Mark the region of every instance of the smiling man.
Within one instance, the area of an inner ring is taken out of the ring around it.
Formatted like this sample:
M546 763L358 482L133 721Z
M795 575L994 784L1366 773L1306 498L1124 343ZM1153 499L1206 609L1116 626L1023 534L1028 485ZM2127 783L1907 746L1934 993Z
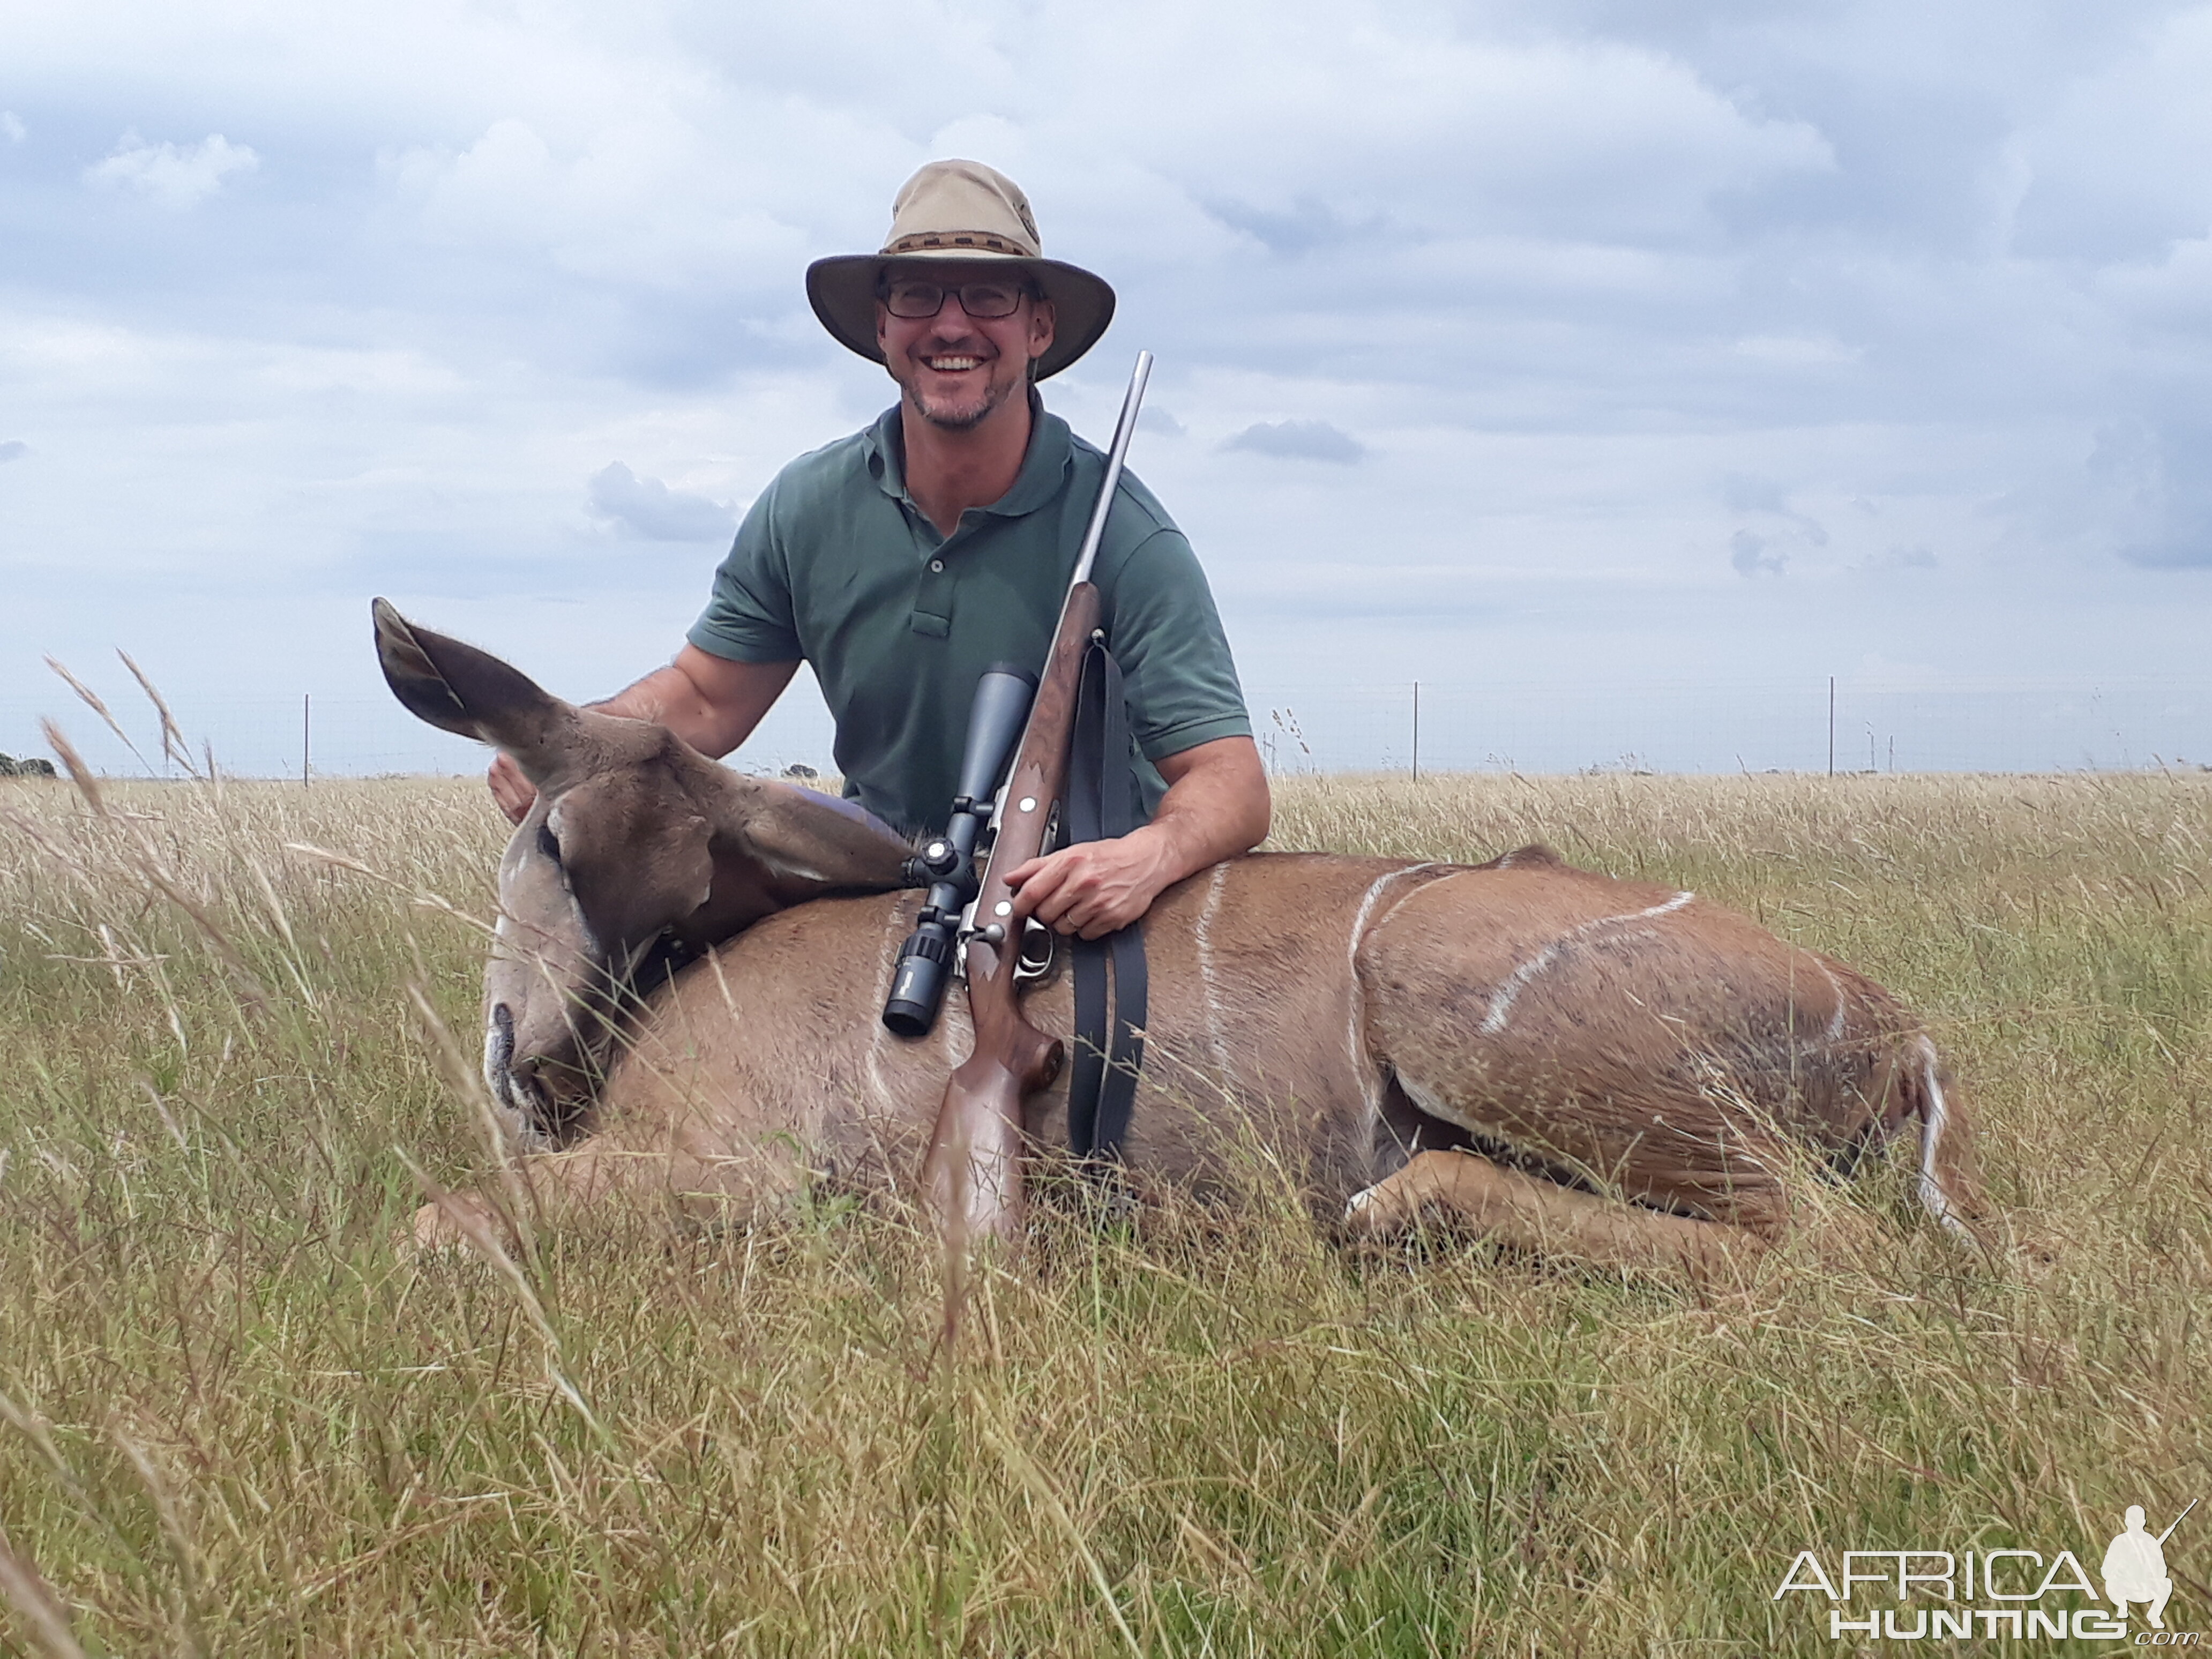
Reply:
M715 577L711 599L674 661L599 706L608 713L659 720L704 753L719 757L744 742L804 661L811 665L836 724L835 754L853 799L903 830L939 828L950 811L975 680L1000 659L1041 668L1104 471L1104 456L1044 409L1034 385L1078 360L1103 334L1115 309L1112 289L1090 271L1045 258L1027 198L1012 181L981 163L952 160L928 164L901 190L881 252L817 260L806 273L815 313L840 343L887 367L900 401L866 429L791 462L754 503ZM1155 498L1125 470L1094 571L1109 642L1121 669L1146 822L1125 837L1065 848L1014 872L1018 908L1062 931L1097 938L1136 920L1172 882L1257 844L1269 826L1269 795L1229 650L1205 579L1189 544ZM532 799L528 784L503 758L491 770L494 794L518 822Z

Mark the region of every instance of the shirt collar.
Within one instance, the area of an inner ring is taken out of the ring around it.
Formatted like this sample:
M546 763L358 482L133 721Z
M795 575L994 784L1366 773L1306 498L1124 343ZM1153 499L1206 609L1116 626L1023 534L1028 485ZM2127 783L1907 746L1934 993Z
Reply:
M1016 480L1004 495L981 510L1003 518L1023 517L1053 501L1063 486L1073 456L1073 435L1066 421L1045 410L1036 387L1029 388L1032 423L1031 435ZM893 404L868 428L865 437L870 469L883 492L896 500L908 500L903 477L903 453L901 404Z

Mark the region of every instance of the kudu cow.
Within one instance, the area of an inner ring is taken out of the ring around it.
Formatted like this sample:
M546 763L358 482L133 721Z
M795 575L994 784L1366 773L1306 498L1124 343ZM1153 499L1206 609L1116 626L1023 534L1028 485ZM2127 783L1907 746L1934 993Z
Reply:
M1893 1135L1915 1138L1918 1200L1943 1227L1965 1237L1983 1210L1961 1108L1927 1035L1881 987L1693 894L1580 872L1535 847L1475 866L1310 854L1255 854L1217 866L1165 891L1144 921L1152 980L1146 1063L1125 1160L1133 1183L1204 1181L1239 1135L1255 1136L1301 1184L1316 1217L1363 1234L1395 1229L1431 1205L1509 1243L1606 1263L1705 1267L1764 1248L1796 1218L1808 1172L1844 1172ZM971 1035L957 994L927 1038L894 1038L877 1017L920 896L897 891L907 843L855 807L720 768L656 726L569 706L484 652L411 625L379 600L375 635L387 681L412 713L508 753L540 792L501 861L499 931L485 994L485 1073L543 1195L580 1199L618 1187L668 1194L687 1206L753 1212L822 1177L911 1193L944 1085ZM1066 1143L1065 1079L1030 1101L1024 1128L1040 1152ZM1045 1030L1070 1030L1070 993L1062 974L1030 991L1030 1014ZM449 1212L428 1207L417 1237L450 1237Z

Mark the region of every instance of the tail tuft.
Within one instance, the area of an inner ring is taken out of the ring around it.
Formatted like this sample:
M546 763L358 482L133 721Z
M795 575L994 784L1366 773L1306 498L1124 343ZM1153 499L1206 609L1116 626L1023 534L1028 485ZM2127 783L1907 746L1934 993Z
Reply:
M1947 1133L1953 1129L1953 1109L1944 1093L1937 1054L1931 1041L1923 1035L1915 1044L1921 1064L1920 1158L1917 1181L1917 1197L1925 1211L1948 1232L1966 1242L1977 1242L1967 1217L1978 1212L1971 1174L1964 1166L1964 1124L1951 1146L1946 1146Z

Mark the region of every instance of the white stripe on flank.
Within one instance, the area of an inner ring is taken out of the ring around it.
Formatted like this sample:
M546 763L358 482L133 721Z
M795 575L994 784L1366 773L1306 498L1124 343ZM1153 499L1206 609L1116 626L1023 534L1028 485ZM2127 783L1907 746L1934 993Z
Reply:
M1693 892L1681 891L1663 902L1636 913L1595 919L1577 926L1515 969L1500 985L1480 1028L1482 1036L1493 1036L1503 1030L1518 994L1537 975L1550 967L1566 949L1595 930L1643 921L1679 910L1696 897Z
M1844 988L1826 964L1815 957L1815 962L1826 979L1835 998L1835 1010L1826 1031L1826 1041L1832 1044L1843 1036L1847 1021L1848 1006Z
M893 1091L883 1074L881 1059L888 1031L880 1017L871 1021L872 1033L866 1060L867 1073L879 1109L888 1115L895 1115L898 1107ZM887 993L897 952L907 933L897 906L893 908L885 937L877 983L884 988L878 999Z
M1916 1045L1923 1066L1923 1079L1928 1097L1923 1121L1918 1194L1924 1208L1942 1225L1959 1237L1972 1240L1972 1233L1954 1212L1953 1204L1936 1172L1936 1158L1940 1141L1948 1126L1948 1109L1937 1078L1937 1056L1932 1042L1923 1035Z
M1215 865L1209 880L1207 894L1195 926L1196 954L1203 994L1206 1035L1210 1053L1225 1085L1230 1082L1228 1060L1221 1033L1221 1016L1211 932L1211 927L1221 899L1228 866L1226 862Z
M1386 924L1399 909L1416 897L1429 893L1458 877L1474 872L1472 868L1462 866L1415 886L1400 896L1379 915L1370 919L1369 930ZM1440 867L1436 861L1416 864L1401 873L1408 875Z
M1358 957L1376 902L1388 887L1403 878L1435 867L1434 861L1425 861L1387 872L1370 886L1356 912L1350 932L1347 951L1347 1055L1371 1124L1381 1108L1381 1068L1369 1061L1363 1039L1364 1003L1358 972Z

